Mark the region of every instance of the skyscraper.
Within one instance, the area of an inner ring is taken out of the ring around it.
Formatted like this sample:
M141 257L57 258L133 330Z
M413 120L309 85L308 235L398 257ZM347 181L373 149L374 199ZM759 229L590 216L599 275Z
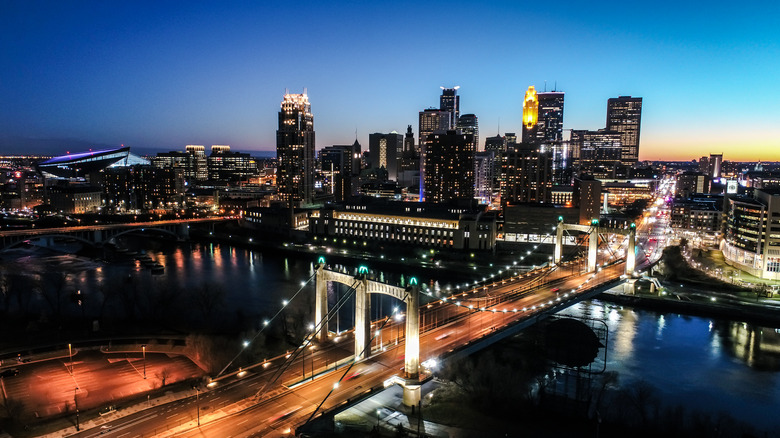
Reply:
M608 99L606 131L611 131L620 132L622 145L621 162L629 165L637 162L639 153L640 133L642 102L642 97L620 96L621 97Z
M388 178L395 181L398 179L399 163L401 158L404 139L402 135L394 131L388 134L374 133L369 135L369 168L385 168L388 172Z
M552 173L552 154L550 149L539 145L520 143L518 144L509 144L506 151L503 155L501 166L501 203L504 207L509 204L526 203L551 203Z
M531 85L526 93L526 97L524 101L523 121L524 125L522 140L523 143L534 144L546 144L550 145L555 142L561 142L563 139L563 125L564 93L559 91L537 93Z
M277 186L279 198L291 207L311 203L314 185L314 159L315 137L313 126L313 116L306 92L302 94L285 94L281 106L279 114L277 136L277 157L278 161Z
M427 136L425 148L427 152L424 157L423 192L424 200L428 202L445 202L456 199L472 199L474 195L474 163L475 151L473 147L473 137L469 134L463 134L453 130L443 132L437 132Z
M579 130L573 130L571 135L572 161L580 176L587 174L600 178L614 178L616 168L620 165L623 148L621 141L622 134L620 132L601 129L597 131Z
M459 108L459 97L457 94L457 90L461 87L457 86L455 88L449 88L441 87L442 91L440 98L440 110L449 112L450 116L448 129L451 129L455 127L460 117Z
M421 151L424 147L427 136L436 131L445 131L454 128L455 125L450 125L450 112L434 108L429 108L419 112L419 133L418 140Z
M457 123L456 129L465 134L469 134L473 136L473 140L474 144L473 147L476 152L479 148L479 137L478 118L473 114L465 114L460 116Z

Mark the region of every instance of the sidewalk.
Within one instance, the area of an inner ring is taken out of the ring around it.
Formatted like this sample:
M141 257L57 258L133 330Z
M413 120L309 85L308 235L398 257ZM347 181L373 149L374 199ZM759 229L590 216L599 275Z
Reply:
M682 252L690 266L713 278L754 289L762 287L780 287L780 280L761 279L749 273L727 264L721 251L709 249L692 248Z

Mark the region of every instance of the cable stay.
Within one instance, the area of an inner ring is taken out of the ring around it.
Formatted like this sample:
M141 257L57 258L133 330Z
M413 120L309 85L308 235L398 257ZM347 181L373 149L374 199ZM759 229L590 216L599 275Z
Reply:
M356 279L354 283L349 288L347 292L341 296L335 305L325 314L321 320L316 323L314 328L304 339L303 343L294 350L286 359L284 363L277 367L274 373L271 377L255 395L254 398L259 400L264 395L268 387L277 381L281 376L292 364L297 358L311 343L315 334L322 328L325 322L330 320L353 295L360 280Z
M285 301L285 304L268 320L263 321L263 324L259 331L250 339L236 355L233 359L231 359L228 363L215 377L216 378L220 377L230 366L246 349L251 343L255 341L258 336L264 331L267 326L279 316L287 305L292 302L316 275L316 272L310 276L292 296L289 301Z

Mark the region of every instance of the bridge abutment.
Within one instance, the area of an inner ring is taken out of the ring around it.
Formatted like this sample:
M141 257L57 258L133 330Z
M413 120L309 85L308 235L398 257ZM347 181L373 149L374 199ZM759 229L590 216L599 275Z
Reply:
M355 339L355 361L360 361L370 357L370 349L368 346L371 338L370 333L370 298L368 292L368 280L363 275L355 289L355 327L354 331Z

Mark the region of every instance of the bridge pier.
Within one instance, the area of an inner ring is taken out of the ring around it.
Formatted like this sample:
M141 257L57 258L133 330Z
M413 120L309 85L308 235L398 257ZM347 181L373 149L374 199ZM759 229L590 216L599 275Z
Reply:
M590 232L589 237L588 264L587 272L592 272L596 271L597 263L598 244L599 238L599 232L598 221L593 221Z
M103 239L103 234L101 230L94 230L93 233L93 241L96 243L102 243Z
M188 224L179 224L177 228L177 234L180 240L188 240L190 235L190 228Z
M317 340L322 342L328 340L328 320L324 319L327 312L327 282L324 276L324 263L319 263L316 268L315 281L315 323L320 323L320 328L316 335Z
M626 255L625 274L630 277L634 274L636 266L636 250L635 246L636 242L636 229L634 224L632 222L630 229L628 239L628 246Z
M355 362L360 361L369 357L371 353L369 347L370 337L370 298L368 292L368 281L363 273L355 289L355 326L354 330L355 340Z
M554 265L560 264L562 257L563 235L564 230L562 218L558 218L560 219L556 228L555 245L554 250L553 261Z
M628 278L623 284L623 292L624 294L635 295L636 293L636 285L637 279L632 278Z
M419 377L420 354L419 335L420 330L419 323L419 287L415 286L411 286L407 288L406 305L406 328L404 369L406 381L403 385L403 404L407 406L416 406L420 402L421 396Z

